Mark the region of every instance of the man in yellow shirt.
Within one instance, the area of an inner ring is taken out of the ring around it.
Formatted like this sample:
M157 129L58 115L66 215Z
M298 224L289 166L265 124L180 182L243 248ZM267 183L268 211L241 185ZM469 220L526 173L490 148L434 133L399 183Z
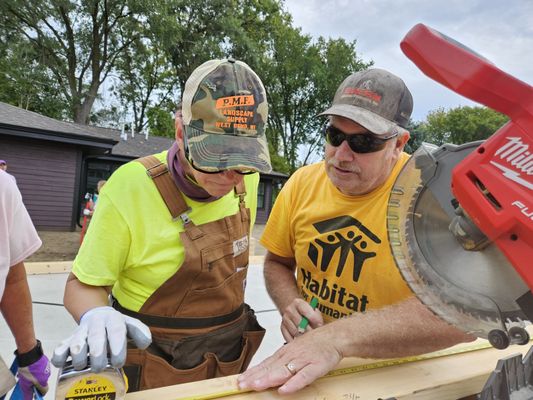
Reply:
M55 350L52 362L58 367L63 365L70 354L75 369L85 368L89 352L91 370L100 371L109 363L120 368L126 360L126 338L130 337L136 345L128 348L125 369L131 391L147 389L237 373L245 370L262 339L264 331L256 321L253 311L244 302L250 231L255 219L259 173L271 171L265 132L268 110L265 90L258 76L244 62L228 59L208 61L197 68L187 80L183 93L181 111L176 113L176 142L168 151L128 163L117 170L102 189L89 229L74 263L65 288L64 305L80 325L74 334Z
M323 129L326 141L324 162L300 168L289 180L279 194L261 240L268 251L265 258L264 273L268 291L282 315L281 330L287 343L271 357L239 377L239 387L259 390L278 385L280 393L290 393L302 388L334 368L343 357L389 358L428 352L474 339L436 317L416 299L402 278L395 264L390 250L386 226L386 211L389 194L395 180L409 156L402 151L410 136L406 128L413 107L412 96L402 80L389 72L379 69L371 69L348 76L338 89L331 106L320 115L327 117ZM306 333L301 335L297 328L303 316L310 321ZM315 311L309 304L312 297L319 301Z

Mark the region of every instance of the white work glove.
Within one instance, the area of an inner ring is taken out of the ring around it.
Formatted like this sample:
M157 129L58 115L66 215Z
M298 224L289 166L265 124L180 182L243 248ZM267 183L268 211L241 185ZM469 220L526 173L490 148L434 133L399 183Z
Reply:
M79 325L71 336L55 349L52 359L52 364L59 368L63 367L69 354L71 356L74 369L81 370L87 366L87 353L89 353L91 370L95 372L101 372L109 362L113 367L120 368L126 363L127 337L132 338L137 348L146 349L151 343L151 333L148 327L137 319L127 316L108 306L92 308L82 316ZM108 351L110 356L108 361Z

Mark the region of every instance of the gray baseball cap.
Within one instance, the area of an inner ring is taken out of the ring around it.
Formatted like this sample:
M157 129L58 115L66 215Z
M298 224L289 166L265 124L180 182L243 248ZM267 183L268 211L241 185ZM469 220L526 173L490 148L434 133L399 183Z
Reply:
M318 116L339 116L347 118L359 124L375 134L387 136L405 131L413 108L413 101L412 96L402 79L389 72L382 69L367 69L348 76L341 84L337 90L331 106Z

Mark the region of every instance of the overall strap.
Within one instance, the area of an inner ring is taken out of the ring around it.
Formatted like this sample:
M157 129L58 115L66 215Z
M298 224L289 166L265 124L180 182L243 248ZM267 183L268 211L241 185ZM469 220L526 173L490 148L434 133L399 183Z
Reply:
M244 179L241 182L234 187L234 195L237 197L239 197L239 202L244 205L245 201L246 191Z
M234 195L239 198L239 210L241 217L241 221L246 222L244 223L249 223L249 214L246 208L245 200L246 192L245 184L244 179L239 183L239 184L234 187Z
M147 175L152 179L165 203L173 219L176 219L186 213L189 209L175 183L172 178L166 165L154 156L150 155L136 160L145 166Z

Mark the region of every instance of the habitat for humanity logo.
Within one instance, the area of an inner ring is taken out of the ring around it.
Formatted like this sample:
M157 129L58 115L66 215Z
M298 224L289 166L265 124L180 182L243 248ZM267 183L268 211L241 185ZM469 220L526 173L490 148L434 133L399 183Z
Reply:
M350 216L342 216L312 224L320 234L326 234L325 240L317 239L309 245L308 252L308 256L315 266L320 268L321 271L329 270L331 262L335 257L338 261L335 267L335 275L339 278L347 266L353 266L352 276L354 283L358 281L365 261L370 258L375 257L376 253L372 251L364 251L368 246L369 240L377 244L381 244L381 240L358 220Z

